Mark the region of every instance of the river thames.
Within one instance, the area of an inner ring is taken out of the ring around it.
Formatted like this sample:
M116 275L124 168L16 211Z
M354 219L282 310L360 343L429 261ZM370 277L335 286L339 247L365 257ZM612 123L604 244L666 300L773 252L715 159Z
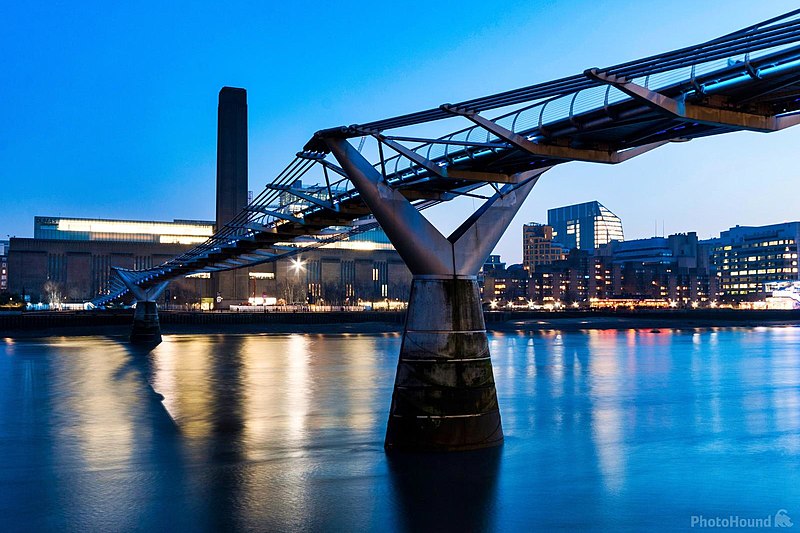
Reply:
M136 351L120 339L98 336L0 340L0 509L3 531L185 531L544 530L558 528L589 530L687 530L698 517L772 518L778 513L800 522L800 327L764 327L686 330L606 330L492 333L489 338L506 440L502 449L441 455L385 455L383 440L401 337L397 334L169 335L151 353Z

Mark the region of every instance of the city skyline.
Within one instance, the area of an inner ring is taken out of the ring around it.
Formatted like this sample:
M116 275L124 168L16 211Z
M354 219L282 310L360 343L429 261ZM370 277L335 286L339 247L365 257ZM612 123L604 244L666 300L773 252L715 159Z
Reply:
M675 3L675 9L692 7L681 20L668 20L656 26L633 23L611 40L603 26L624 9L632 23L651 18L647 6L618 2L602 7L583 2L571 3L582 10L580 17L557 5L507 4L503 12L489 12L485 5L459 11L444 29L434 22L445 15L446 7L428 6L431 17L404 27L403 36L385 33L380 47L355 42L330 43L332 33L345 24L390 24L394 14L388 7L341 13L320 4L321 16L309 21L285 7L273 6L262 12L231 9L230 19L253 19L234 35L221 24L207 23L216 14L203 7L188 15L178 7L161 7L156 21L147 13L83 6L11 13L2 39L19 82L0 89L17 130L0 132L0 157L4 170L4 217L0 235L31 236L34 215L52 215L145 220L212 219L214 210L215 97L222 85L242 86L250 91L250 188L257 191L277 173L316 129L407 112L541 81L712 38L795 7L789 1L755 6L742 2ZM651 237L654 223L666 234L695 230L704 239L736 225L765 225L798 219L790 203L775 200L800 193L790 160L800 135L791 129L768 136L744 133L668 146L618 166L567 165L546 173L494 251L515 263L520 261L519 232L524 222L544 220L546 208L598 199L623 218L628 238ZM472 209L474 201L465 199L428 215L445 230L458 224L447 211ZM551 39L537 46L519 47L513 43L553 25ZM304 46L297 46L290 36L303 27ZM68 31L60 28L64 18L83 22ZM165 31L171 21L181 21L175 31ZM264 37L259 21L274 30ZM491 73L477 78L474 71Z
M4 531L394 531L641 530L668 531L698 527L792 527L800 513L800 217L796 157L800 131L800 4L786 0L676 0L667 5L629 1L383 2L102 3L88 0L76 3L8 4L0 17L4 114L0 134L0 413Z

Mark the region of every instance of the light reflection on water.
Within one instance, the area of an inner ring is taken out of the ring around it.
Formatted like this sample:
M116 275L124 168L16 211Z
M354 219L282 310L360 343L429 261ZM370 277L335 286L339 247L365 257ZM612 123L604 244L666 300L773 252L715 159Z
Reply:
M585 529L685 529L692 515L761 517L783 508L800 521L800 328L753 328L685 331L609 330L494 334L489 337L507 442L502 449L487 453L386 457L382 445L400 339L399 335L168 335L153 352L139 351L113 339L96 337L0 340L0 511L8 530L190 530L251 529L262 530L509 529L566 527Z

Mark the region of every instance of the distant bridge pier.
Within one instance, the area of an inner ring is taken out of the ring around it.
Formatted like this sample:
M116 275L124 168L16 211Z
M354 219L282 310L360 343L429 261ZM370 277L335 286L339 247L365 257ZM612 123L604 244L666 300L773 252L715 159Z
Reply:
M130 342L134 344L158 344L162 340L161 336L159 319L158 314L158 307L156 301L142 300L137 300L134 316L134 320L130 336Z
M130 335L130 342L134 344L153 345L159 344L162 340L156 300L163 292L169 284L169 280L161 282L147 288L136 285L133 280L129 278L127 271L114 268L112 270L131 292L136 300L136 306L134 314L134 319Z
M385 440L386 450L431 451L452 451L484 448L502 445L503 434L477 278L478 272L541 175L547 168L517 174L462 224L453 234L446 238L399 192L389 187L379 172L344 138L325 138L326 143L413 274L413 279Z

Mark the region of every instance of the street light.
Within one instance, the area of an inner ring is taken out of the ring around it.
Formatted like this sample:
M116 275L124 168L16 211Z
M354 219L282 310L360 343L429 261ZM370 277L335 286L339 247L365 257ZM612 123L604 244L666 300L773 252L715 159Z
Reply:
M291 264L290 268L292 268L296 274L305 269L304 264L305 266L305 262L298 258L293 258L290 260Z

